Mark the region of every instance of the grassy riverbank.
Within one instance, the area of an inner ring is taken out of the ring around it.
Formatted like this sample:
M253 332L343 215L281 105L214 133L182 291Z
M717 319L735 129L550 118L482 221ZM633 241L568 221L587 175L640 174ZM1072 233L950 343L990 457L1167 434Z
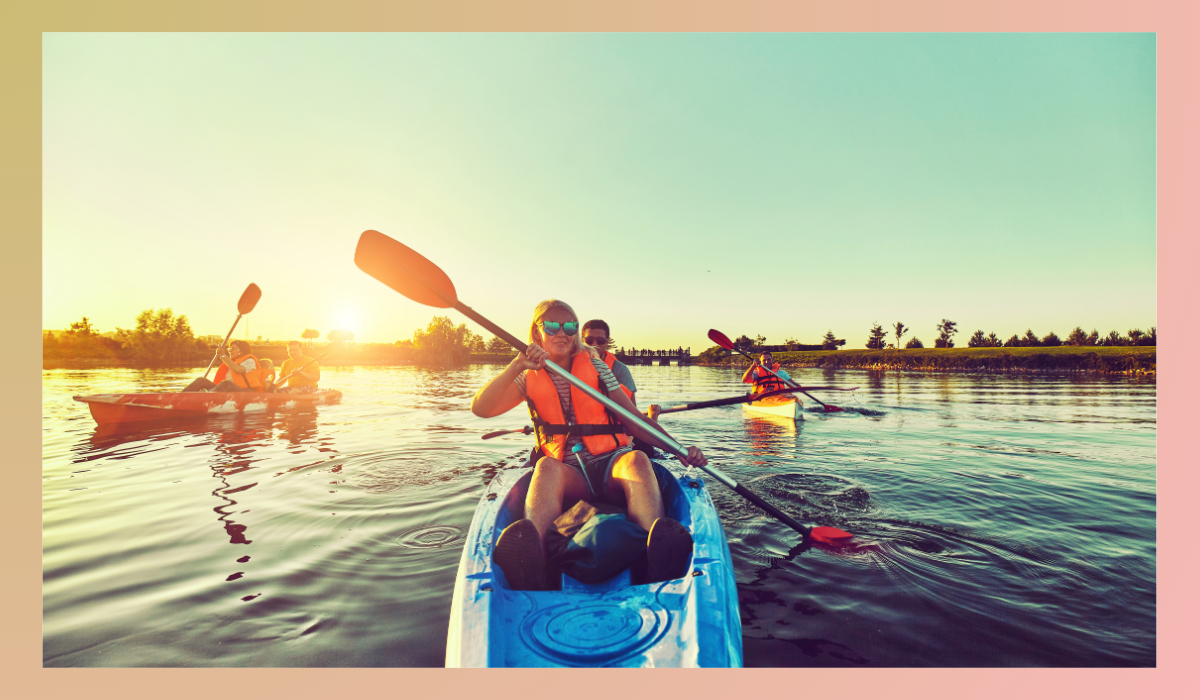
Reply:
M1156 374L1156 347L1120 346L1116 347L1060 346L1056 347L1036 347L863 350L807 351L773 353L774 359L784 367L812 367L840 369L923 371L1014 372L1054 370L1128 374ZM750 362L739 356L734 356L730 362L746 367Z

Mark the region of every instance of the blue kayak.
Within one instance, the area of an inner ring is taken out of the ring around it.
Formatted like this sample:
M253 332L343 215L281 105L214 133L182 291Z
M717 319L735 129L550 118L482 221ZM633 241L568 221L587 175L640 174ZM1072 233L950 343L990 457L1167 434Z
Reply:
M695 541L689 575L677 580L632 586L629 569L602 583L589 586L564 574L560 591L514 591L509 588L502 571L492 565L492 550L501 530L523 516L524 500L533 474L530 466L501 471L489 485L476 510L466 540L455 583L446 652L446 667L742 667L742 636L733 566L725 535L707 488L697 477L674 474L655 461L667 514L687 527Z

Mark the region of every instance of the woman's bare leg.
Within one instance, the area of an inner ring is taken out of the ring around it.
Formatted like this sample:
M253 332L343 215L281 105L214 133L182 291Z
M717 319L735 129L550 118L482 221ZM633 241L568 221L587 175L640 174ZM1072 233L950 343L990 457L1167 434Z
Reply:
M652 464L646 454L635 449L618 457L611 468L610 488L624 494L628 518L635 523L648 531L656 519L664 517L665 511L661 494Z
M565 505L573 505L576 501L589 499L590 492L587 482L579 471L554 458L542 457L536 464L525 502L525 517L533 522L536 527L544 549L546 533L553 523L565 510Z

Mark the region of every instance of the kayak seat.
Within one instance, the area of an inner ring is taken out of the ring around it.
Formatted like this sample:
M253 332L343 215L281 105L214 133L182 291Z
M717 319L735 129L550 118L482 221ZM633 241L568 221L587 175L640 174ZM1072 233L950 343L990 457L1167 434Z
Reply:
M634 586L634 570L644 573L646 567L645 548L646 531L624 518L625 512L617 507L605 504L597 508L599 512L587 526L570 531L574 538L569 542L557 531L548 535L547 554L552 566L560 571L575 571L576 577L563 572L553 579L558 590L569 592L586 592L597 595ZM676 520L690 530L692 524L688 500L675 476L659 463L653 462L667 516ZM531 477L528 473L508 493L497 515L493 535L495 539L508 525L524 517L524 503ZM499 587L511 590L502 571L493 564L490 569ZM598 535L612 540L597 543ZM620 567L613 573L613 561L617 561ZM631 564L623 564L634 557Z

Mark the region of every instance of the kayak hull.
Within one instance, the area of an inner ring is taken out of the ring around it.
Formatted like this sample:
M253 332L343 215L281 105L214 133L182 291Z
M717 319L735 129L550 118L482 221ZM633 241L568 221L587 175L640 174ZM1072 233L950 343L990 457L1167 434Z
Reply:
M803 420L800 400L793 397L772 397L764 401L743 403L743 410L750 413L754 413L786 417L798 421Z
M161 420L177 418L257 412L339 402L343 393L336 390L323 390L307 394L248 392L220 392L216 393L198 392L109 394L72 397L76 400L87 404L95 421L100 425Z
M632 586L628 569L606 582L589 586L563 574L561 591L511 591L501 571L490 563L497 535L508 525L521 517L533 469L527 467L501 471L488 487L477 508L462 553L454 590L446 653L446 667L741 667L742 642L737 593L729 547L706 486L698 478L673 475L660 464L655 466L665 474L661 480L668 515L682 522L693 533L694 549L689 574L677 580Z

